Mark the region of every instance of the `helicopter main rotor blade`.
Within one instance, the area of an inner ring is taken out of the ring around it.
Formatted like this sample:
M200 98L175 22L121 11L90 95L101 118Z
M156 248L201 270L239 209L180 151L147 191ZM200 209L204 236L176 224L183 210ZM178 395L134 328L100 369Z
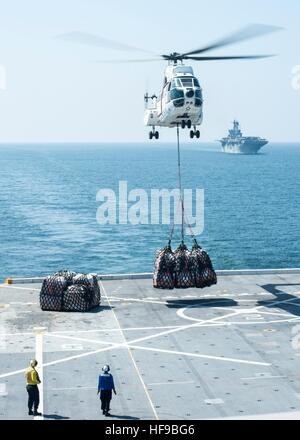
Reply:
M239 60L256 59L260 59L273 57L276 55L251 55L249 56L203 56L199 57L189 56L184 57L184 59L190 60L201 61L206 61L225 60Z
M94 62L98 63L109 64L130 63L138 63L149 62L162 61L162 59L160 58L152 58L150 59L136 59L118 60L98 60Z
M230 35L211 44L195 50L182 54L182 56L186 56L203 53L211 50L223 47L237 43L243 41L258 37L281 30L283 29L280 27L268 25L258 24L252 24Z
M153 54L153 52L118 42L89 33L75 31L73 32L61 34L55 37L61 40L97 47L104 47L117 50L126 51L145 52L143 53Z

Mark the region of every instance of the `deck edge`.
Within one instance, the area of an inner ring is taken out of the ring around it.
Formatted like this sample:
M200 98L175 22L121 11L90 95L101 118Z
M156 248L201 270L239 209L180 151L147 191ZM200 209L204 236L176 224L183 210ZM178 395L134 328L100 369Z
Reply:
M255 269L233 270L217 270L216 272L218 276L225 276L260 275L269 275L292 274L300 274L300 268L288 268L284 269ZM152 279L154 273L132 273L128 274L97 274L97 280L110 281L117 280ZM5 284L33 284L40 283L45 279L46 275L42 277L9 277L5 279Z

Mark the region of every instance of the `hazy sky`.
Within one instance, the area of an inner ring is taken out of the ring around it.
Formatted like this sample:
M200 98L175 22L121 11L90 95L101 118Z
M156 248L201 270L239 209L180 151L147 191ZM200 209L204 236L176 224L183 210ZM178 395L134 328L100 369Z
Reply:
M143 126L143 96L147 87L150 92L158 92L163 80L164 62L133 64L96 64L96 60L136 57L140 55L101 48L94 48L55 40L57 34L73 31L88 32L160 53L191 50L234 31L250 23L263 23L285 27L284 31L212 52L225 55L278 53L279 57L264 60L194 63L195 74L202 84L205 102L202 141L210 141L224 136L233 117L239 119L246 134L264 136L273 141L300 141L300 91L292 89L292 68L300 63L300 0L191 0L153 0L149 2L138 0L0 0L0 63L7 72L7 90L0 90L0 142L21 142L90 141L95 142L122 141L126 142L147 140L148 129ZM161 139L166 142L174 139L174 129L161 129Z

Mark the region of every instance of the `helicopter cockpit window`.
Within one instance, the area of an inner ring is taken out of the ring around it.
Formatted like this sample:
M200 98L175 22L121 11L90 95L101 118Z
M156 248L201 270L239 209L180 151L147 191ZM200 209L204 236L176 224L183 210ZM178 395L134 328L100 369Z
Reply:
M193 87L193 78L191 77L181 77L180 79L183 87Z
M196 89L195 92L195 106L197 107L201 107L203 103L203 98L201 89Z
M196 99L197 98L203 99L202 98L202 93L201 89L197 89L195 92Z
M169 93L169 98L173 103L175 107L182 107L184 104L184 91L177 88L173 88Z
M191 77L180 77L174 78L171 82L171 89L175 88L179 88L188 87L186 88L193 87L200 88L200 86L199 82L196 78L189 76Z
M171 89L176 88L181 88L182 86L181 81L180 83L180 79L176 78L174 78L171 83Z
M170 91L170 99L172 100L181 99L179 98L184 98L184 92L181 90L174 88Z
M198 79L194 78L194 86L196 87L200 87L200 85Z

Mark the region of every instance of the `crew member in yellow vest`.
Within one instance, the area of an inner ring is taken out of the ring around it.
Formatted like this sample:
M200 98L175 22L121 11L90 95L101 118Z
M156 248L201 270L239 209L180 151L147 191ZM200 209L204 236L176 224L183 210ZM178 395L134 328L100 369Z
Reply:
M28 411L29 409L28 415L41 416L42 414L38 412L39 400L39 391L38 386L41 382L37 370L36 372L36 367L38 363L35 359L30 361L30 367L26 370L25 374L26 382L26 389L28 393Z

